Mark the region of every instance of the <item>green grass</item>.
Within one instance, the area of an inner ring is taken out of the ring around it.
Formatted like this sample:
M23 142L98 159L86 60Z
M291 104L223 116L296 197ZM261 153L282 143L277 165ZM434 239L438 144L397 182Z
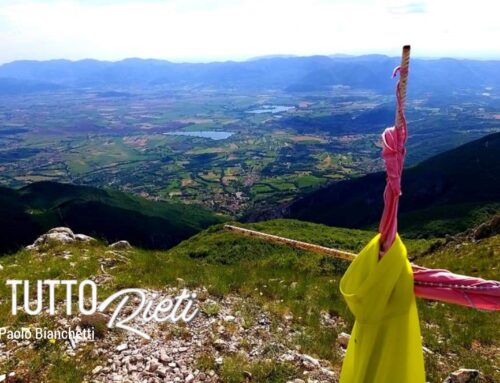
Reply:
M323 183L325 182L325 180L321 178L316 177L312 175L305 175L297 178L295 181L296 186L301 189L306 188L310 188L318 186Z
M109 271L115 278L98 290L101 299L122 288L138 286L156 288L178 284L177 278L182 278L187 287L205 286L211 295L220 296L236 294L253 303L239 307L245 327L252 326L255 316L253 304L269 311L272 328L280 324L286 315L293 315L293 326L298 330L295 336L283 340L291 348L300 347L301 352L330 361L336 368L340 368L341 358L334 346L338 331L350 332L354 319L346 306L338 288L340 278L348 265L346 262L296 250L227 232L219 225L202 232L166 252L134 249L126 253L130 261ZM497 369L498 359L500 319L496 313L487 313L465 308L418 300L424 345L435 353L426 357L427 380L431 382L442 381L447 374L460 367L476 368L492 379L500 380L500 375ZM0 262L4 268L0 273L0 279L65 279L72 278L81 280L98 273L98 258L103 256L105 248L99 243L91 245L73 245L63 248L73 252L73 257L68 260L53 256L64 249L60 246L47 247L44 257L24 251L2 258ZM424 240L406 240L409 253L417 258L419 264L435 267L447 267L454 271L494 278L497 272L491 266L499 263L500 235L480 242L468 244L458 256L455 248L444 248L430 255L420 255L432 242ZM274 220L246 226L270 233L358 252L374 233L365 231L335 228L292 220ZM17 355L8 362L11 369L22 358L27 362L29 373L46 374L48 382L76 381L97 362L88 354L82 355L80 362L63 364L64 369L59 378L54 369L62 363L62 353L54 352L49 348L42 348L39 354ZM283 382L295 374L292 366L274 361L251 361L238 354L226 359L217 369L225 382L244 382L243 371L249 371L257 382ZM20 315L14 318L9 314L10 307L4 300L0 307L0 323L21 326L34 322L34 318ZM339 326L326 328L319 318L325 313L341 318ZM201 355L198 361L199 366L215 368L211 355ZM209 315L216 315L218 307L208 306L201 308ZM0 285L0 294L4 298L8 292L5 285ZM40 358L54 361L44 367ZM61 292L57 299L64 298Z
M490 203L468 203L422 209L418 211L401 214L399 220L402 229L406 235L416 238L430 236L441 237L451 233L459 233L486 221L496 214L500 214L500 203L496 202Z
M31 350L25 349L16 356L18 360L11 360L16 363L23 362L22 366L17 366L18 370L17 377L22 376L22 380L14 380L17 382L40 382L63 383L79 383L83 381L88 370L94 366L95 362L91 357L87 357L83 363L79 360L64 355L64 348L62 344L53 344L46 342ZM10 366L6 365L6 371L13 371L16 365L12 364ZM87 355L92 354L87 346Z
M240 383L247 382L250 376L252 381L260 383L277 383L284 382L297 375L297 369L289 363L279 362L275 362L271 360L265 361L249 361L243 354L237 354L226 358L219 370L220 375L223 381L227 383Z

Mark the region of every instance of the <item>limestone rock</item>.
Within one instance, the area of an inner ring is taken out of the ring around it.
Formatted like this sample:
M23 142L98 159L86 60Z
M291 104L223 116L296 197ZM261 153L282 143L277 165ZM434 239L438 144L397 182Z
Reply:
M63 227L58 227L50 230L45 234L36 239L34 243L26 248L30 250L33 249L37 249L41 246L50 242L70 243L75 241L74 235L71 229Z
M120 352L128 349L128 345L127 343L123 343L116 347L116 351Z
M319 360L316 359L311 356L304 354L300 356L301 357L305 365L318 366L320 365Z
M350 338L350 334L349 334L342 332L338 335L337 342L341 347L346 348L347 348Z
M80 241L85 242L95 241L95 239L89 236L82 234L74 234L70 228L66 227L57 227L51 229L45 234L42 235L35 240L33 244L26 247L27 250L38 250L42 246L51 243L60 243L65 244L72 243L76 241Z
M125 240L120 240L122 241L118 241L110 245L109 244L109 248L120 250L121 249L128 249L132 248L132 247L129 242Z
M83 234L75 234L74 236L76 241L85 242L91 242L96 241L96 239L90 236Z
M478 240L485 238L487 238L500 233L500 214L496 214L491 220L480 225L475 229L473 233L473 239Z
M101 366L96 366L92 371L92 375L95 375L99 373L104 368Z
M460 369L450 374L443 382L444 383L473 383L478 381L477 378L478 378L480 374L478 370L470 369Z
M46 233L49 234L54 234L56 233L63 234L67 235L71 237L74 237L74 233L73 232L70 228L66 227L56 227L51 229Z

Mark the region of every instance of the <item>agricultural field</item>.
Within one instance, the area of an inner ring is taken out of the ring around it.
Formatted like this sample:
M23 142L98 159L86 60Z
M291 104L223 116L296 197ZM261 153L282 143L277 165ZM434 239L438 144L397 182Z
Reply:
M296 196L331 182L372 172L382 168L379 139L381 131L394 120L394 101L392 97L368 91L338 86L329 91L298 93L274 90L262 91L156 87L96 90L92 88L51 91L47 93L0 96L0 185L18 187L32 182L47 180L114 188L157 200L179 200L192 203L200 203L218 212L237 217L245 213L288 202ZM411 99L408 106L410 131L408 164L412 164L430 156L499 129L498 109L499 99L495 94L485 97L463 94L445 105L431 98Z

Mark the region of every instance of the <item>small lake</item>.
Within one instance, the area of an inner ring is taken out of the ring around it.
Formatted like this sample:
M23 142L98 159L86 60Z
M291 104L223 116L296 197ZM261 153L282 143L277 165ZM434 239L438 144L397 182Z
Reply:
M234 134L233 132L217 131L173 131L175 132L170 132L164 133L165 135L184 136L196 137L213 139L214 140L223 140L228 138Z
M258 114L267 113L274 113L272 114L284 112L294 109L296 108L294 106L274 105L263 105L261 109L257 109L248 111L246 113Z

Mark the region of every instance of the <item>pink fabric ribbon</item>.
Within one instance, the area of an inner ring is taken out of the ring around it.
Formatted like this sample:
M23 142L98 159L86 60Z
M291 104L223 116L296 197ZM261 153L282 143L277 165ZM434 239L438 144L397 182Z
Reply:
M471 307L482 310L495 311L500 310L500 282L496 281L490 281L478 278L451 273L450 271L441 269L429 269L412 264L414 279L414 287L415 295L422 298L441 301Z
M384 209L379 228L381 235L381 256L392 245L397 231L397 215L399 199L401 192L401 179L405 154L405 145L407 138L407 125L403 107L400 86L400 81L398 81L396 89L397 111L399 117L397 126L388 128L382 133L383 149L382 154L386 168L387 183L384 192ZM401 73L400 66L393 71L393 78L399 72Z
M452 273L447 270L435 269L429 269L412 264L414 279L414 289L416 296L423 298L442 301L483 310L500 310L500 281L487 281L480 278L470 277ZM397 231L397 218L399 198L401 194L401 178L406 151L405 146L407 138L407 126L400 88L400 81L397 82L396 92L398 120L397 126L388 128L382 134L383 149L382 154L386 169L386 186L384 192L384 208L379 228L381 235L381 256L389 249L393 242ZM394 78L398 72L405 74L398 66L393 73Z

